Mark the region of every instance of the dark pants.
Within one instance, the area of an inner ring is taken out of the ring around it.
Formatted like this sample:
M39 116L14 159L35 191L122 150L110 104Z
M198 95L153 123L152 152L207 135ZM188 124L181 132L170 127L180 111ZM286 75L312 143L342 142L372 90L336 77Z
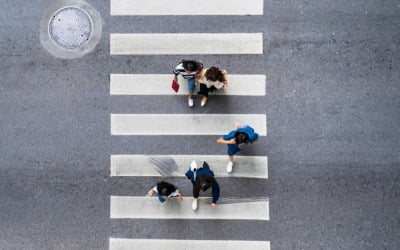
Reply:
M209 87L211 88L206 88L208 87L204 84L200 83L200 91L197 93L206 97L208 97L208 93L217 90L214 86Z
M193 196L194 198L198 198L201 190L201 188L195 184L193 184ZM205 192L206 191L210 188L208 187L206 187L203 191Z
M192 181L193 189L193 196L194 198L198 198L199 197L200 189L201 191L200 187L199 187L194 183ZM209 169L210 169L210 168L207 162L204 161L203 164L202 168Z
M200 193L200 188L195 184L193 184L193 196L194 198L198 198Z

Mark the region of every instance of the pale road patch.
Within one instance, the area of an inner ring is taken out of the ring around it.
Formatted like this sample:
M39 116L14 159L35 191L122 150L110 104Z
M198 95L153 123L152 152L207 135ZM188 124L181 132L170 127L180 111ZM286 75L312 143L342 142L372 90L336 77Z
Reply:
M153 239L132 239L110 238L109 241L109 250L137 250L141 249L152 250L189 250L204 250L204 249L221 250L270 250L270 241L248 241L228 240L230 241L222 240L175 240Z
M78 58L94 51L100 41L102 36L103 22L100 14L95 8L85 1L81 0L59 0L53 2L49 8L46 11L39 24L39 30L40 42L44 49L52 55L57 58L69 59Z
M110 36L110 55L172 55L179 54L184 55L203 54L263 54L263 33L164 33L126 34L112 33Z
M134 16L143 15L263 15L263 0L153 0L149 1L137 0L111 0L110 15L130 15Z
M243 125L250 125L261 136L266 136L267 130L266 115L260 114L111 114L111 135L217 135L221 136L235 129L236 121Z
M148 176L179 177L183 177L194 159L200 168L205 160L208 163L211 169L218 178L224 177L249 178L253 178L268 179L268 158L263 156L235 156L235 163L233 173L226 173L227 155L111 155L110 160L110 176Z
M110 219L117 219L197 219L228 220L269 220L269 202L267 197L263 202L258 200L245 202L236 202L234 199L229 202L222 202L218 201L216 208L210 208L211 198L204 198L200 197L198 203L199 203L197 211L192 211L192 197L184 197L182 203L178 202L177 198L171 198L161 204L156 196L151 197L147 196L140 197L138 196L110 196Z
M113 95L188 95L187 81L179 75L178 81L181 85L178 93L174 92L171 87L171 85L173 74L110 74L110 94ZM214 92L210 92L210 95L221 95L254 96L265 96L266 88L266 75L242 75L228 74L227 78L228 84L228 89L226 92L222 89Z

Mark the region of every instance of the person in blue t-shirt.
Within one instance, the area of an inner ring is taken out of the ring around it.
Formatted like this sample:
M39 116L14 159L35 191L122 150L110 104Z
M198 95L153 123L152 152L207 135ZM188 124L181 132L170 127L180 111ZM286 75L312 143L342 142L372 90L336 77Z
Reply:
M209 166L205 161L202 168L197 168L197 164L194 160L186 173L185 172L186 177L190 180L193 186L193 197L192 208L194 211L197 210L198 204L198 198L201 191L207 191L211 186L212 190L212 200L211 207L214 208L216 207L216 202L219 200L220 190L218 182L214 179L214 173L210 170Z
M227 172L231 174L232 170L234 162L234 155L241 150L240 146L251 143L255 142L258 138L258 134L256 133L255 132L253 128L247 125L241 127L239 123L237 123L236 126L236 130L234 130L223 136L218 139L217 138L217 143L222 144L226 144L227 146L227 152L229 159L229 161L227 167Z
M183 200L183 199L181 191L176 187L174 185L164 181L160 181L162 182L158 182L153 188L148 191L148 195L152 196L155 194L157 194L158 198L161 203L165 202L168 198L173 197L178 197L178 199L181 203Z

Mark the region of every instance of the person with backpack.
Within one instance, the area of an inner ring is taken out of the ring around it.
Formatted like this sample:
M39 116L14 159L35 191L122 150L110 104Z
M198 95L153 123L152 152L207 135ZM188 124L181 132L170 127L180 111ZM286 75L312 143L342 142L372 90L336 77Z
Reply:
M241 150L240 146L251 143L255 142L258 138L258 134L256 133L255 132L253 128L247 125L243 126L241 126L238 122L236 125L236 130L234 130L223 136L218 139L217 138L217 143L222 144L226 144L227 146L227 152L229 159L229 161L227 167L227 172L231 174L232 170L234 162L234 155Z
M180 75L185 79L187 80L189 93L188 98L188 103L189 107L193 107L194 105L193 94L195 90L198 76L198 72L202 70L203 66L201 62L193 60L186 60L182 59L176 67L174 68L173 73L174 75L173 80L177 82L178 82L178 75Z
M203 167L199 168L194 160L186 173L185 172L186 177L190 180L193 186L193 196L192 209L196 212L198 205L198 198L201 191L207 191L211 186L212 190L212 200L211 207L214 208L216 207L216 202L219 200L220 190L218 182L214 179L214 173L210 170L209 165L205 162L203 162Z
M168 198L174 197L178 197L178 199L181 203L183 200L183 199L181 191L176 187L174 185L164 181L160 181L162 182L159 182L152 188L148 191L148 195L152 196L155 194L157 194L158 198L161 203L165 202Z

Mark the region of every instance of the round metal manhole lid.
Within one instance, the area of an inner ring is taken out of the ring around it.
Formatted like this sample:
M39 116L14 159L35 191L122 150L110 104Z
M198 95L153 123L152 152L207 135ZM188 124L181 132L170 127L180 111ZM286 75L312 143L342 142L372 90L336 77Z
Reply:
M49 34L52 40L56 42L60 46L66 49L75 49L81 46L89 40L92 33L92 23L91 19L87 13L83 10L79 8L75 7L67 7L59 10L53 15L49 22Z

